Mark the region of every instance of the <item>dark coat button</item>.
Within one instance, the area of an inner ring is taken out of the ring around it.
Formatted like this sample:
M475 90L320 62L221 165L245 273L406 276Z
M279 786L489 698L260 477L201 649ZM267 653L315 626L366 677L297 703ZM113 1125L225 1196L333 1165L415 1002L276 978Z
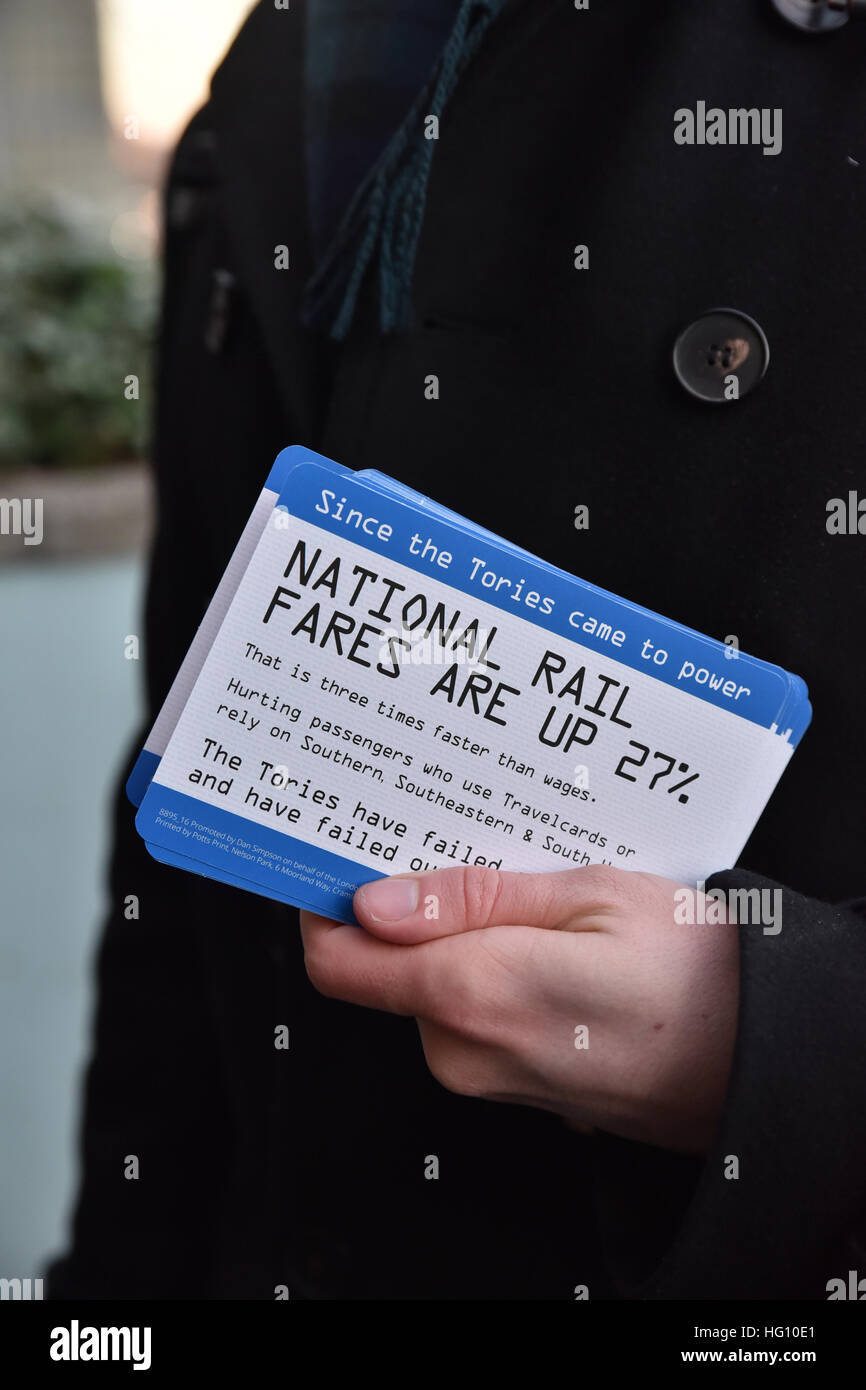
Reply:
M784 19L800 30L815 34L822 33L837 29L848 22L849 8L848 0L772 0L774 8Z
M223 351L227 337L230 323L235 276L226 269L216 269L213 273L211 297L204 332L204 344L208 352L216 355Z
M678 336L673 349L673 364L676 375L682 386L698 400L713 403L723 403L741 398L754 388L765 374L769 360L769 346L765 335L755 320L736 310L725 308L711 309L687 326Z
M199 218L202 202L202 190L186 185L177 185L169 190L167 202L167 222L170 230L185 231L192 227Z

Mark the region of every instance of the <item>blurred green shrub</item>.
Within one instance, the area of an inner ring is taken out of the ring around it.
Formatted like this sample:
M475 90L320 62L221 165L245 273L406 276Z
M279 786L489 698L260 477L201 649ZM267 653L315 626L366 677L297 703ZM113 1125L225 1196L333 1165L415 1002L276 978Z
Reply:
M141 456L149 424L147 379L150 367L150 344L153 320L153 271L121 260L73 220L55 211L31 209L0 213L0 469L34 465L61 469ZM139 400L125 399L123 379L132 374L139 377Z

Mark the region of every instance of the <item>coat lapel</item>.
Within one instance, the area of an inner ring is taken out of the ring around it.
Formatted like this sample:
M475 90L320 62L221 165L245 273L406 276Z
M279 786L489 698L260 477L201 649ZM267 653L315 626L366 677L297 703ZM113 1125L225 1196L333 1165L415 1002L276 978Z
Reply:
M213 79L208 113L214 132L221 210L236 263L232 268L255 316L287 410L302 438L314 423L300 418L310 397L311 376L319 356L316 343L299 323L299 309L304 287L312 271L304 143L304 43L306 14L303 0L294 0L289 10L278 9L272 4L259 4L246 22ZM278 268L279 248L288 249L288 268Z

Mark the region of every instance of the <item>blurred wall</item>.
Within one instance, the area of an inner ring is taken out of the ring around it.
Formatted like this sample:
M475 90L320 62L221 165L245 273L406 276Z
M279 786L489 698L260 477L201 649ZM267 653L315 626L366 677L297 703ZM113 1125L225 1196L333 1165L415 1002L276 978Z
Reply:
M117 174L111 167L101 92L96 10L91 0L0 0L0 184L6 192L37 187L74 189L89 197L108 196L116 190Z
M8 341L0 341L0 499L40 499L44 506L44 540L28 546L21 535L0 533L0 1278L39 1278L48 1256L61 1250L77 1180L75 1144L92 1017L92 970L104 905L109 802L125 755L141 719L141 660L127 659L125 638L140 633L150 500L147 467L121 429L107 452L97 412L121 398L131 349L97 332L95 349L83 331L97 307L127 327L140 292L153 300L147 312L155 315L156 189L171 143L205 95L210 74L252 1L248 0L0 0L0 326ZM44 433L27 425L53 411L63 427L47 450ZM70 370L75 356L93 359L102 347L107 358L89 378ZM146 374L129 410L151 413ZM136 288L126 300L117 288L118 267ZM25 420L21 407L25 380L36 391ZM139 121L134 140L123 132L128 114ZM26 221L29 206L57 222ZM10 219L20 227L13 240L1 232Z
M0 735L2 742L2 787L0 793L0 1120L0 1277L39 1277L45 1255L60 1245L74 1183L74 1140L79 1104L79 1087L90 1025L92 955L103 898L108 800L125 746L141 716L138 663L123 659L123 637L138 630L142 568L139 555L122 558L11 565L0 574Z

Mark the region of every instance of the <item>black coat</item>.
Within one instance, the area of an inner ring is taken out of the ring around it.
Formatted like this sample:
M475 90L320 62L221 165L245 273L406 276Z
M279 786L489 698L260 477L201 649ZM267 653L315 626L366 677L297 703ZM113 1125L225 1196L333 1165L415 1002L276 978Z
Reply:
M71 1252L52 1269L52 1295L271 1298L278 1283L299 1297L570 1298L581 1283L594 1299L620 1291L654 1297L826 1298L826 1281L866 1265L862 1232L866 1139L863 1099L865 959L866 756L861 715L866 676L866 536L828 534L827 501L866 487L866 24L811 39L784 22L766 0L599 0L580 12L566 0L513 0L461 80L441 122L414 282L415 326L406 334L380 338L366 298L348 342L339 348L299 327L299 300L310 269L301 124L304 5L258 7L214 79L212 98L181 141L167 192L167 259L156 443L160 514L147 602L146 637L150 712L159 707L277 450L299 441L353 468L378 467L568 570L805 676L815 718L741 859L747 869L787 888L781 934L742 929L742 998L734 1073L716 1145L705 1163L606 1138L580 1138L550 1114L451 1095L428 1075L414 1022L319 998L305 977L295 914L265 900L155 864L134 831L132 808L118 796L111 911L101 951L95 1050L87 1081L83 1181ZM772 357L763 381L736 403L703 404L677 381L670 355L678 330L718 304L744 311L764 328ZM674 110L707 106L782 108L783 150L674 143ZM140 1180L123 1180L124 1155L140 1156ZM290 1051L272 1046L277 1023L291 1027ZM127 894L140 896L141 920L123 919ZM590 507L590 530L573 529L576 504ZM424 1157L439 1156L440 1181L424 1180ZM574 269L575 245L589 246L589 270ZM275 269L275 246L289 246L290 269ZM226 269L236 278L227 298L214 277ZM425 399L427 375L439 376L439 400ZM739 1180L723 1176L729 1154L740 1158Z

